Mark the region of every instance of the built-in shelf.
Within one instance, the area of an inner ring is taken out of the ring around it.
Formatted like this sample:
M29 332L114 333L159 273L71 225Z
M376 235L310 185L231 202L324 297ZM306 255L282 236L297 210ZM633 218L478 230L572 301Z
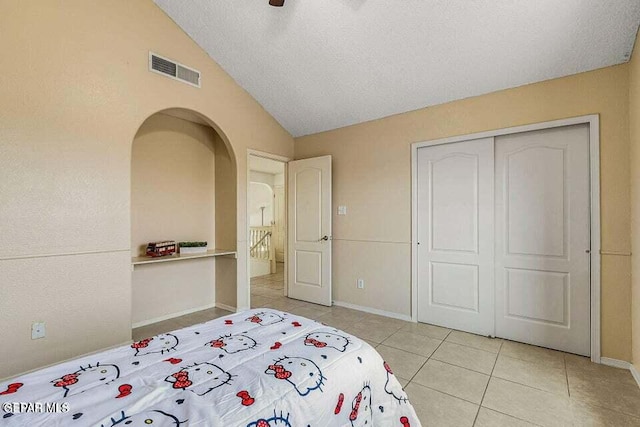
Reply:
M169 262L192 259L222 256L237 256L237 251L218 249L212 249L214 250L209 250L205 253L191 254L177 254L169 256L156 257L142 256L132 258L132 265L152 264L156 263Z

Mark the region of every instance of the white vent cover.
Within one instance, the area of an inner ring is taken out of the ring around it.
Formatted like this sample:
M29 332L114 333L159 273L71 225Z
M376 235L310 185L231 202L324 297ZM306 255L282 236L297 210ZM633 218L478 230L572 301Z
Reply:
M169 59L156 54L152 52L149 52L149 70L188 84L193 86L200 87L200 72Z

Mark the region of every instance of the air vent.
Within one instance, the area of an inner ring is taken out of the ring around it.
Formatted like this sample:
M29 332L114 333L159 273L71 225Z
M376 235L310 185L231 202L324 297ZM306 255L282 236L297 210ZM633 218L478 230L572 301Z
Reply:
M197 87L200 87L200 72L190 68L171 60L160 56L151 52L149 54L149 70Z

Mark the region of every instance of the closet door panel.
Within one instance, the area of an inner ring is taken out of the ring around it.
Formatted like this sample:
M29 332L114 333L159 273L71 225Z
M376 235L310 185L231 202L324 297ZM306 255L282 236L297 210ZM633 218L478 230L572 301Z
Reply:
M488 138L457 143L420 148L418 152L418 196L417 200L418 224L418 305L419 321L492 336L494 330L493 319L493 171L494 164L493 138Z
M589 188L588 125L579 125L496 137L496 169L495 184L496 208L496 335L500 337L589 356L590 348L590 263Z

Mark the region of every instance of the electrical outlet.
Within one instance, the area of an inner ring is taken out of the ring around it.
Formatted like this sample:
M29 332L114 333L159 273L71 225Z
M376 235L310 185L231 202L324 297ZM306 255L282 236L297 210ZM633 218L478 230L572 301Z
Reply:
M364 289L364 279L359 278L357 281L357 288L360 289Z
M43 338L45 337L46 333L45 326L45 322L34 322L32 325L31 336L32 340Z

